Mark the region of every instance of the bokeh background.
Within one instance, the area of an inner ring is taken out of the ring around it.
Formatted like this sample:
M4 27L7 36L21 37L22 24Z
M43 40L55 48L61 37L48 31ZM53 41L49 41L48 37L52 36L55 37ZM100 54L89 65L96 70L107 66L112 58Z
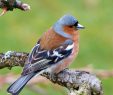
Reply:
M9 50L25 52L29 52L34 45L41 34L45 31L52 25L62 16L65 14L71 14L77 18L81 24L85 26L87 28L85 29L80 31L80 51L78 56L71 66L69 67L72 68L78 68L85 67L89 64L91 64L95 69L112 70L113 68L113 9L113 1L111 0L21 0L31 5L31 10L26 12L25 12L18 10L14 10L13 12L9 12L0 18L0 52L5 52ZM66 91L65 89L55 85L51 84L47 85L41 84L39 85L46 90L48 94L49 95L66 95ZM113 95L113 79L112 77L110 78L104 78L106 79L101 78L105 95ZM7 68L0 70L0 75L4 75L8 73L20 74L22 68L18 67L16 67L11 70L8 70ZM21 95L41 95L30 90L26 87L22 92ZM7 84L3 86L0 91L0 95L6 95L6 89L9 85Z

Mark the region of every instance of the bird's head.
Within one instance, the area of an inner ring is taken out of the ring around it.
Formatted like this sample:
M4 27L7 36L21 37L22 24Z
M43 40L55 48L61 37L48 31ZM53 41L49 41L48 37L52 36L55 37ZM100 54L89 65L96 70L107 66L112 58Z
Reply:
M82 24L79 24L78 20L74 17L70 15L65 15L59 19L54 25L53 28L55 32L62 36L67 38L71 38L72 37L71 33L72 35L74 31L75 32L80 29L84 29L84 26L80 25Z

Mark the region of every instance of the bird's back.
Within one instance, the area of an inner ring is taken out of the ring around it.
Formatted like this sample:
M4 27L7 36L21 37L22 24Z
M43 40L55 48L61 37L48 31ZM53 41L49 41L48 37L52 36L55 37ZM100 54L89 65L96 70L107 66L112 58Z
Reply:
M68 39L59 35L55 32L54 31L51 27L48 31L43 34L40 40L40 44L42 49L51 50L52 50L60 46L63 42L67 40Z

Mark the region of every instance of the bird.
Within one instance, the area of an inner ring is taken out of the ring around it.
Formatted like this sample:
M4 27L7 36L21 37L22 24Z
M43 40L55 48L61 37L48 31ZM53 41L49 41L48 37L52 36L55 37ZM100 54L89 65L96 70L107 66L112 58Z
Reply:
M13 95L18 95L24 87L28 82L30 80L35 76L38 75L42 74L45 72L47 72L51 74L57 74L67 68L69 68L68 67L76 57L78 53L79 49L79 29L84 29L84 26L79 23L77 19L73 16L69 14L66 14L56 21L56 23L52 26L45 32L44 32L35 45L29 54L28 58L25 63L23 70L20 77L7 89L8 93L10 93Z

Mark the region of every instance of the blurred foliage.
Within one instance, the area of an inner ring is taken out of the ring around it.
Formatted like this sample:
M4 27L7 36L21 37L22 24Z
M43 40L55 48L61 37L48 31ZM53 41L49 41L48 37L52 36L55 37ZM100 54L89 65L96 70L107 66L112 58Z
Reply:
M72 68L76 68L85 66L89 64L92 64L95 69L104 69L108 70L113 69L113 17L113 11L112 13L113 5L113 1L111 0L32 0L25 0L23 1L31 5L31 11L24 12L19 10L14 10L13 12L9 12L0 18L0 52L5 52L9 50L29 52L36 42L37 40L43 33L45 31L52 25L62 16L65 14L71 14L75 16L79 21L80 23L86 27L86 29L80 31L80 51L78 56L76 60L71 66ZM103 83L104 91L105 95L112 95L113 91L112 89L113 87L112 82L113 84L113 80L112 78L110 79L102 79ZM60 90L58 89L60 88L53 88L55 87L50 85L44 88L48 91L48 95L62 95L66 91ZM21 95L25 95L29 94L31 95L35 95L37 94L30 91L28 90L30 89L25 88L22 93ZM10 72L19 73L21 72L21 68L17 69L13 68L12 72L11 70ZM0 90L0 95L5 95L6 93L6 87L8 86L5 86L2 92ZM0 71L1 75L10 71L6 69L4 69Z

